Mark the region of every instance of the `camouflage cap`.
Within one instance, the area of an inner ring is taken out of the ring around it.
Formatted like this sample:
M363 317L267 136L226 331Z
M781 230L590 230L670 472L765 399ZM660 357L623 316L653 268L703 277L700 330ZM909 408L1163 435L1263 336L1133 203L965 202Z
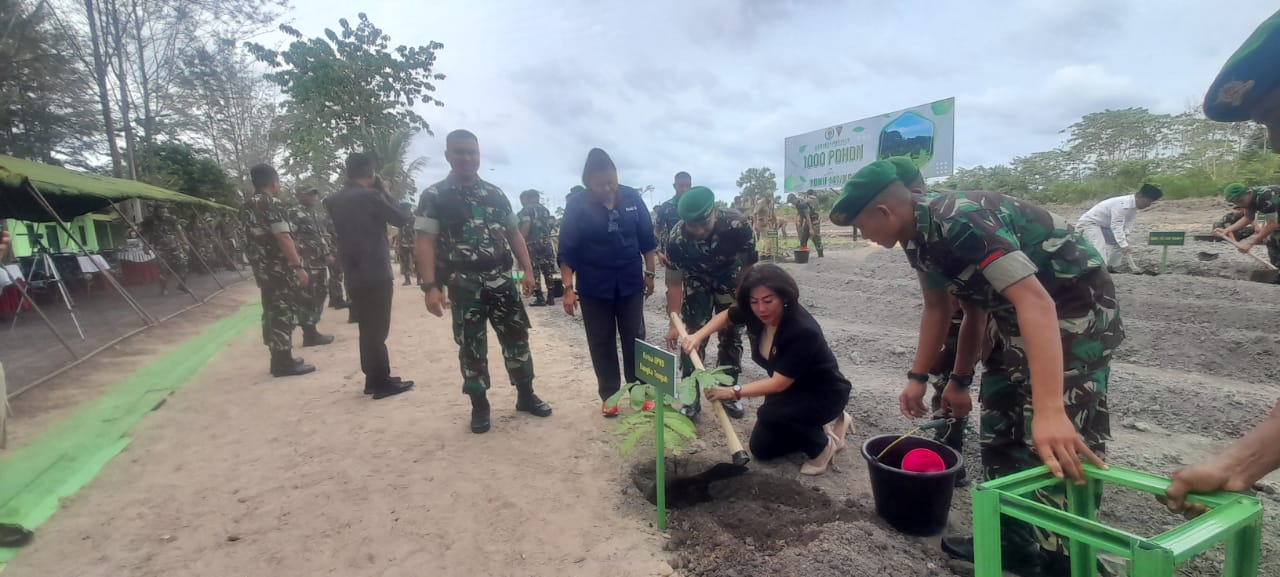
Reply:
M1280 30L1280 11L1263 22L1227 61L1206 94L1203 105L1205 116L1215 121L1234 122L1249 120L1255 107L1274 91L1280 88Z
M698 186L689 189L680 198L677 205L677 213L681 220L688 221L698 221L706 219L708 215L714 207L715 199L713 191L705 186Z
M866 208L874 198L895 181L900 181L896 166L887 159L870 163L858 171L844 186L842 195L835 203L829 215L831 222L838 226L849 226L862 210Z
M921 172L913 160L904 156L895 156L886 160L894 165L897 172L898 179L905 183L910 183L921 177Z
M1224 188L1224 195L1226 200L1233 203L1237 201L1247 193L1247 188L1241 183L1231 183Z

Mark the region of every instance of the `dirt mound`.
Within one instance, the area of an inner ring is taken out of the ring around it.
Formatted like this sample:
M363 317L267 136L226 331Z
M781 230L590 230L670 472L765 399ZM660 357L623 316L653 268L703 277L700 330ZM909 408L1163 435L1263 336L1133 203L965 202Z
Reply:
M763 471L754 471L713 485L714 500L694 507L673 511L670 516L670 540L667 548L677 552L670 563L684 575L712 577L785 575L830 576L889 574L907 576L950 576L944 560L924 551L917 542L886 527L877 518L869 498L834 500L818 486L810 486Z

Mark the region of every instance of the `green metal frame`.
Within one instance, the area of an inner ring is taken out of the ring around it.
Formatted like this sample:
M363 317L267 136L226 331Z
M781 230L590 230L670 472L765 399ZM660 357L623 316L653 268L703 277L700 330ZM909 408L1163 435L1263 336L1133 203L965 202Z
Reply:
M1002 577L1000 515L1008 515L1067 538L1073 577L1094 577L1096 573L1096 553L1103 551L1131 560L1131 577L1174 577L1177 565L1222 542L1226 542L1226 566L1223 577L1257 577L1261 552L1262 504L1256 496L1227 492L1192 495L1187 500L1206 506L1208 512L1171 530L1151 538L1145 538L1096 522L1095 493L1104 482L1139 490L1154 495L1163 495L1170 483L1167 478L1112 466L1106 470L1085 464L1084 469L1089 482L1082 485L1066 484L1069 511L1064 512L1026 497L1036 490L1065 482L1054 477L1045 466L979 484L973 492L973 515L975 558L975 577Z

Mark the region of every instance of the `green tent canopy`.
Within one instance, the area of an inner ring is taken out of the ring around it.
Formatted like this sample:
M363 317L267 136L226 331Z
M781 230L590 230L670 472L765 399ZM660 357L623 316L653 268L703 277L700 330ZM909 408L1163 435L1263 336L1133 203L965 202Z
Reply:
M190 204L205 208L224 210L235 210L227 206L137 181L100 176L22 159L0 155L0 217L39 222L51 221L52 217L36 199L34 191L41 192L61 218L68 219L100 210L115 202L131 199Z

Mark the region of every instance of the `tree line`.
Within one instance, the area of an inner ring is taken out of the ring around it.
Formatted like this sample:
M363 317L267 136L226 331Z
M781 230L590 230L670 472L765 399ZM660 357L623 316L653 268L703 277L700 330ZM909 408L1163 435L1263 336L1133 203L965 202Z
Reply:
M416 46L397 45L363 14L313 38L279 20L291 8L286 0L0 0L0 153L154 184L223 203L238 204L238 190L249 190L248 169L261 161L276 164L295 186L334 189L342 157L353 151L371 152L380 162L379 171L401 198L415 190L414 174L427 160L409 158L408 147L414 135L431 127L413 108L419 103L442 104L431 95L444 76L434 71L439 43ZM252 41L276 28L293 38L284 49L276 49Z

